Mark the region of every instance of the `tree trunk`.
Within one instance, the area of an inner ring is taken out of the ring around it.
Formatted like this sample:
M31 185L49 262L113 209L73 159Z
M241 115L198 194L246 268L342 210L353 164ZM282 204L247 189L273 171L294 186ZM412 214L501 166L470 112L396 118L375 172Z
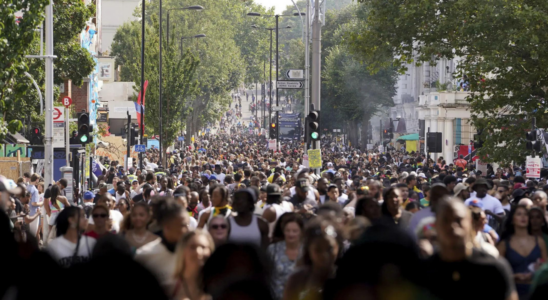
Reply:
M361 134L360 132L361 138L361 150L363 151L367 150L368 139L367 139L369 126L368 125L369 122L364 119L363 121L362 119Z

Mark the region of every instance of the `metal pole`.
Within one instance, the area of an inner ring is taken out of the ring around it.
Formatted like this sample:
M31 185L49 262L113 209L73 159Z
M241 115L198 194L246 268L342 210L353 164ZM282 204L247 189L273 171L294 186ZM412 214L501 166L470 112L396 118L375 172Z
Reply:
M279 15L276 15L276 81L278 81L279 73L279 21ZM276 117L275 121L277 125L276 126L276 149L278 149L279 135L279 128L278 123L279 117L279 113L280 112L276 111ZM279 95L277 85L276 83L276 106L279 106Z
M70 164L70 141L69 128L70 110L69 106L66 106L65 111L65 141L66 161L66 166L68 167L72 166ZM72 81L68 79L68 97L72 97L71 89Z
M384 149L383 137L383 131L382 120L382 116L380 119L380 145L382 145Z
M430 158L430 151L428 145L428 136L430 132L430 127L428 127L428 129L426 137L426 141L427 155L427 162L426 164L428 168L428 161Z
M270 91L269 92L269 100L270 104L269 107L269 127L270 129L271 120L271 116L272 102L273 104L272 97L272 44L273 32L271 28L270 30L270 59L269 61L270 65L269 84Z
M257 114L258 108L258 85L260 81L259 81L254 85L256 86L255 103L254 102L255 106L255 118L258 123L258 112Z
M144 68L145 58L144 54L145 48L145 6L146 0L142 0L142 27L141 50L141 120L140 125L141 123L141 129L140 144L143 144L144 132L144 102ZM144 169L143 158L143 154L141 151L139 154L140 166L141 171Z
M46 25L46 52L45 73L46 83L45 102L46 106L45 123L45 152L44 161L45 165L44 176L46 186L54 183L53 170L53 104L54 100L53 79L54 73L53 62L54 58L53 43L53 1L49 0L49 4L46 8L46 17L45 21Z
M162 0L159 0L159 16L160 20L159 27L160 42L159 49L159 107L160 105L159 114L159 166L162 167L163 163L162 156L163 148L162 150L163 128L163 112L162 89Z
M36 90L39 97L40 105L40 115L43 115L44 106L43 101L42 93L39 87L34 79L28 72L24 72L24 75L30 79L34 86ZM41 52L41 57L43 54L41 50Z
M263 65L264 71L264 75L263 73L264 81L263 80L264 87L262 97L263 106L262 115L262 128L266 128L264 126L265 117L266 103L265 105L266 87L267 89L266 80L266 62L265 60Z
M313 36L312 59L312 97L311 102L314 106L316 110L321 110L320 100L321 94L321 27L322 25L320 21L320 0L315 0L315 13L313 25ZM318 141L314 141L314 149L320 149L320 140L316 140Z
M125 164L126 168L126 170L129 170L130 166L129 165L129 157L131 152L130 151L130 146L132 139L131 132L132 134L131 125L131 116L128 110L127 113L127 130L126 139L127 151Z
M304 103L304 114L305 118L309 113L310 95L309 77L310 65L309 49L310 35L310 0L307 0L306 14L305 18L307 22L304 24L305 28L305 75L305 87L304 98L305 96ZM304 138L304 153L306 154L308 146L307 139L306 135ZM307 126L307 124L304 125Z

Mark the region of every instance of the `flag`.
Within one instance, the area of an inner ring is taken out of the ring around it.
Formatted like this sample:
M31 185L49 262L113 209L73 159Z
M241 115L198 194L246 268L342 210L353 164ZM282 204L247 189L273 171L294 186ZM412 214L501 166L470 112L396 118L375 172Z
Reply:
M140 129L141 127L141 114L144 114L145 105L146 95L146 90L148 85L148 81L145 81L144 84L143 97L143 101L141 106L141 93L140 91L138 95L138 99L135 103L136 114L139 126Z

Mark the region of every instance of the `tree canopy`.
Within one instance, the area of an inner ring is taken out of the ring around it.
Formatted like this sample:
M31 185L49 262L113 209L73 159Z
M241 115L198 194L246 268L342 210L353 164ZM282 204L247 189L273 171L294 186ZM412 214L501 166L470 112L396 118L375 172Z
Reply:
M523 162L527 153L524 142L524 131L530 127L530 122L522 122L536 116L539 128L547 128L548 119L543 118L548 76L548 51L545 45L548 38L548 1L499 0L477 1L468 0L450 1L420 0L413 1L395 0L360 0L358 30L349 33L352 51L367 63L369 70L376 71L383 67L394 64L402 70L405 63L428 61L434 63L440 58L458 59L457 75L469 82L471 93L468 99L471 105L472 121L475 127L483 130L484 147L478 153L489 161L506 162Z

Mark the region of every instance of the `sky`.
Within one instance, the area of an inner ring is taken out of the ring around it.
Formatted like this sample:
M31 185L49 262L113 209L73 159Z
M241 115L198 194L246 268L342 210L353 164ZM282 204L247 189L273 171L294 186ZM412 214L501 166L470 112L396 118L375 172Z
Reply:
M275 10L277 14L279 14L283 12L288 5L293 5L292 1L290 0L255 0L255 2L264 6L268 8L275 6Z

